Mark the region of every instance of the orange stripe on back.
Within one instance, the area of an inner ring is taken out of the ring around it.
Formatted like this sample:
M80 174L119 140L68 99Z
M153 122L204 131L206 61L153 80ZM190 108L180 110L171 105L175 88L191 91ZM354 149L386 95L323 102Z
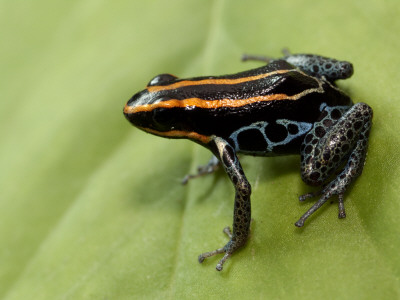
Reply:
M234 99L206 100L198 98L190 98L182 100L173 99L159 102L152 104L146 104L139 106L135 107L126 105L124 108L124 113L129 114L140 112L146 112L151 111L156 108L171 108L178 107L176 108L194 107L208 109L215 109L223 107L231 107L229 108L239 107L258 102L278 100L297 100L299 94L293 96L289 96L285 94L272 94L270 95L260 96L244 99Z
M150 92L156 92L166 90L176 89L181 87L199 85L211 84L220 85L224 84L229 85L252 81L275 75L289 72L294 70L277 70L272 72L251 76L239 78L230 79L226 78L219 79L215 79L189 80L185 80L168 85L162 86L148 86L147 89Z

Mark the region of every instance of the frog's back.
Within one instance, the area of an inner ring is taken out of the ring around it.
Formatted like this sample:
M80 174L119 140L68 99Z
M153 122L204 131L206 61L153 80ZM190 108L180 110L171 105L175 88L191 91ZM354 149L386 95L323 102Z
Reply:
M195 89L191 89L192 95L185 95L185 99L201 98L193 109L185 111L186 123L191 123L191 127L205 135L215 135L226 139L231 138L238 132L256 125L268 130L275 140L282 139L283 132L281 124L286 122L286 129L290 128L300 139L300 134L310 127L318 118L321 113L321 106L324 102L326 106L345 105L350 105L351 101L349 97L337 89L329 82L307 75L285 61L277 59L264 67L228 76L212 77L216 80L226 79L237 81L207 87L200 85Z

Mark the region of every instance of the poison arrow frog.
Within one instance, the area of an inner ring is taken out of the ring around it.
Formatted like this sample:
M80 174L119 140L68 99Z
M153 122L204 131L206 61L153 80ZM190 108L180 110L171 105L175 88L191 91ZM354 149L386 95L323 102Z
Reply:
M124 108L125 117L134 125L144 131L161 137L189 139L209 149L214 156L207 165L199 168L197 174L185 176L184 184L191 178L210 173L222 165L234 186L235 194L232 232L228 227L223 230L229 237L227 244L217 250L201 254L198 259L201 264L205 258L218 254L225 254L216 266L217 271L222 271L224 262L239 248L245 244L249 236L251 216L251 187L244 173L238 158L239 153L257 156L268 156L301 154L301 177L305 183L315 186L322 186L319 192L302 195L299 199L303 201L309 197L319 196L319 200L294 224L299 227L303 227L305 220L334 195L338 195L339 211L339 218L345 218L344 194L348 187L361 173L365 162L373 112L369 105L362 103L353 104L352 99L333 84L335 80L349 78L353 73L352 63L315 55L303 54L288 54L280 59L270 59L266 57L246 56L245 60L250 59L267 61L265 66L231 75L199 77L181 79L170 74L162 74L153 78L144 90L137 93L128 101Z

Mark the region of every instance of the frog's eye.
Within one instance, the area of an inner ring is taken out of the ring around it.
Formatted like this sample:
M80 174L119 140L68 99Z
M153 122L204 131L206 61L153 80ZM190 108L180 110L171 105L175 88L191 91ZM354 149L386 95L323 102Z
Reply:
M157 130L164 131L170 130L174 123L173 116L172 116L170 111L166 108L157 108L153 110L153 118L154 124Z
M147 87L148 86L151 86L164 85L168 84L176 80L177 78L176 76L169 74L161 74L156 76L148 83Z

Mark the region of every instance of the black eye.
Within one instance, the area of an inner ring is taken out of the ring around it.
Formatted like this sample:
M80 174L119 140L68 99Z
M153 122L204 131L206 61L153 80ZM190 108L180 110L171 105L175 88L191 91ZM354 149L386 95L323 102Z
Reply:
M170 113L170 110L166 108L158 108L153 111L153 119L154 123L158 130L164 131L171 130L173 126L174 121L173 118Z
M148 86L151 86L164 85L168 84L176 80L177 78L176 76L169 74L161 74L156 76L148 83L147 87Z

